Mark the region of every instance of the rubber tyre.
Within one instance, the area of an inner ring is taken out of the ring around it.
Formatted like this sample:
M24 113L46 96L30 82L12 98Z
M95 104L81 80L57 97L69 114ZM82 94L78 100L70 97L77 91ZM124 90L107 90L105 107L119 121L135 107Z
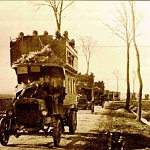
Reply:
M92 104L91 107L91 112L93 115L94 111L94 104Z
M57 147L58 147L60 142L62 130L61 122L60 119L56 119L56 120L53 124L53 136L54 146Z
M103 101L102 104L102 108L104 108L105 101Z
M74 134L77 126L77 115L76 111L72 111L70 112L69 121L69 132L70 134Z
M0 121L0 141L3 146L6 146L9 140L10 134L9 136L8 129L9 124L8 121L4 118L3 117Z

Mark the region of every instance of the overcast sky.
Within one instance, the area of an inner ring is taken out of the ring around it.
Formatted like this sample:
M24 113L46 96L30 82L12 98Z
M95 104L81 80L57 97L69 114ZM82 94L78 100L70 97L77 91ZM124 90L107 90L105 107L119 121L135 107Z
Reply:
M79 72L84 73L86 72L86 65L85 58L81 50L79 38L83 36L88 36L93 38L93 40L97 41L97 44L93 51L90 63L90 72L93 72L95 75L95 80L103 80L105 83L106 89L114 91L116 90L116 76L112 73L116 70L118 70L120 74L119 83L119 90L122 92L126 92L126 46L123 40L118 37L111 32L103 23L106 23L113 27L115 24L114 20L117 15L116 11L116 7L119 6L120 1L75 1L74 4L67 9L66 10L63 15L62 26L62 32L66 30L69 32L69 39L75 39L76 43L76 49L78 50L79 58ZM10 67L9 52L9 48L10 36L12 39L17 37L19 32L21 31L25 33L25 35L29 34L31 35L33 30L37 30L39 34L43 34L43 31L46 30L51 34L55 34L56 26L55 19L52 10L48 7L43 7L37 11L34 5L36 1L31 2L27 1L0 1L0 38L1 36L0 45L0 93L8 91L13 93L16 83L16 77L14 71ZM144 93L150 93L149 84L150 86L150 80L149 76L150 72L150 58L149 60L150 52L150 13L148 12L150 7L150 2L147 1L143 2L137 2L137 12L141 12L143 15L143 19L138 27L138 31L141 35L137 39L138 44L141 58L141 69L144 87ZM135 51L133 47L131 47L131 57L130 55L131 63L130 67L131 69L131 92L132 90L132 70L136 70L136 66ZM136 87L138 87L138 80L136 80ZM138 88L136 88L136 92L138 92Z

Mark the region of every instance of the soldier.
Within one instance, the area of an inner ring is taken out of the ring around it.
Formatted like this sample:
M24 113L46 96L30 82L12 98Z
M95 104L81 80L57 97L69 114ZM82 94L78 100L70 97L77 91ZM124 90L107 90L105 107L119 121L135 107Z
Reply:
M19 32L18 37L15 39L19 40L23 40L24 34L23 32Z
M32 34L33 36L37 36L38 35L38 31L34 30L33 30Z
M48 35L48 31L44 31L43 35Z

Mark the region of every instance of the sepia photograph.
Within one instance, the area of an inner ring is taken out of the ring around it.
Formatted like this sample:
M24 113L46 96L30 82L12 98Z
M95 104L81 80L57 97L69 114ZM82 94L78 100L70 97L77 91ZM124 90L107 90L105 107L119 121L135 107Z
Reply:
M58 150L150 150L150 63L150 1L127 1L83 0L24 0L20 1L12 0L0 1L0 107L0 150L49 150L53 149Z

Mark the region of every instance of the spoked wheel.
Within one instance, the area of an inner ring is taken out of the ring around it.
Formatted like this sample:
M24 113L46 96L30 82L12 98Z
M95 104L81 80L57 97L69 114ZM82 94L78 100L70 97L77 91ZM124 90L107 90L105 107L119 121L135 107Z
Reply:
M77 116L76 111L72 111L70 112L69 121L69 132L70 134L74 134L75 130L76 130L77 122Z
M61 122L60 119L56 119L56 120L53 125L53 137L54 145L55 147L59 146L61 136L62 130Z
M9 136L10 136L8 132L8 128L9 124L7 120L4 118L3 117L0 121L0 141L3 146L6 146L9 140Z

